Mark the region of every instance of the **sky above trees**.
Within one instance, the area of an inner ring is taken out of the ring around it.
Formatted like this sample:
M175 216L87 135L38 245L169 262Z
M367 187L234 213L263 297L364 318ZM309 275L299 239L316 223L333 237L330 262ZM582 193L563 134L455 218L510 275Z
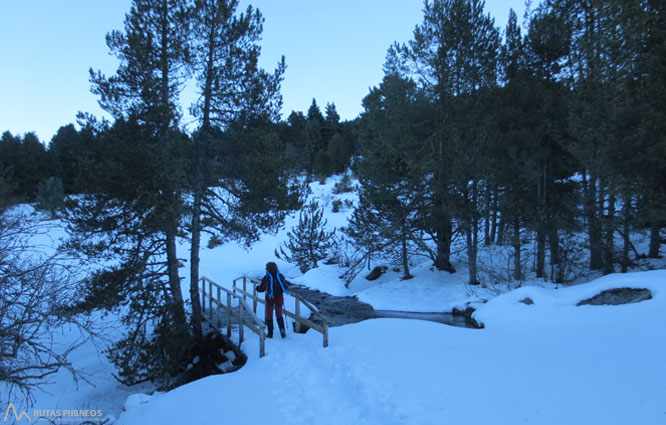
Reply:
M89 67L112 75L119 64L106 47L105 35L112 30L122 28L124 16L129 11L131 0L98 1L78 0L55 2L50 0L0 1L0 57L4 58L0 71L0 131L8 130L17 135L34 130L42 141L48 142L59 127L75 121L78 110L104 116L97 103L97 97L91 93L88 78ZM239 10L244 10L249 3L260 9L265 18L260 66L273 70L283 54L286 58L287 68L282 88L284 103L282 113L285 118L292 110L306 111L314 97L321 106L333 101L342 120L355 118L362 110L361 101L370 88L380 83L387 49L394 41L403 42L411 39L413 29L422 19L423 0L339 0L335 2L304 0L275 1L271 0L242 0ZM504 29L510 8L514 8L521 19L524 8L522 0L486 0L486 9L495 19L496 26ZM183 103L186 110L191 100L186 98Z

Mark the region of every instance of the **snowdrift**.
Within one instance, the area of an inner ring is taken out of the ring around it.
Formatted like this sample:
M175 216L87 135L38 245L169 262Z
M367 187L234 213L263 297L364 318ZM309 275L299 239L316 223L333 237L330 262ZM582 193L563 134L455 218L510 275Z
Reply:
M246 366L236 373L206 378L169 392L131 398L117 423L126 425L186 423L191 424L241 423L246 424L469 424L623 424L632 423L651 424L666 423L666 295L666 270L608 276L580 286L556 289L525 287L495 298L479 307L474 317L487 326L481 330L457 328L425 321L396 319L375 319L331 329L331 347L323 349L317 336L289 334L286 340L269 340L265 359L252 357L257 351L250 341L244 348L251 357ZM616 287L649 288L654 298L643 302L614 306L575 306L581 300ZM528 297L534 301L531 305L519 301Z

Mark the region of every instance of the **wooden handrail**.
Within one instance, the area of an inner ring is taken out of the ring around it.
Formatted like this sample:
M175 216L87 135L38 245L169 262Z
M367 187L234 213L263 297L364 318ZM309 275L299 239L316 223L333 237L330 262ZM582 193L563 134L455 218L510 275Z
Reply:
M239 347L244 339L243 331L245 326L259 335L260 341L260 357L265 356L265 324L249 307L244 299L206 277L202 277L200 280L202 288L201 293L202 300L201 301L203 317L214 328L220 333L221 319L220 313L223 308L227 313L227 336L231 337L231 319L233 314L233 310L231 305L233 297L239 301L238 317L239 327ZM212 316L213 310L213 304L217 305L217 327L213 320ZM226 305L220 301L222 290L227 294L227 301ZM210 317L206 316L206 297L209 297L209 303ZM252 320L247 322L243 312L247 312ZM212 296L214 286L217 290L217 297ZM206 293L206 283L208 283L209 291Z
M319 313L319 311L300 295L288 292L288 294L296 299L296 312L291 312L284 308L282 309L285 316L290 317L295 320L299 328L304 325L322 334L323 338L323 347L328 347L328 328L330 325L325 317ZM256 286L262 282L259 279L242 276L233 280L233 291L243 296L244 300L247 296L253 300L253 309L256 314L257 303L261 303L265 305L266 301L257 295ZM323 325L318 325L310 320L300 316L300 303L303 303L317 319L321 321ZM247 283L248 279L252 283L253 289L251 293L247 291ZM243 289L237 287L237 282L242 279L243 283Z
M206 277L201 277L201 303L203 316L214 329L221 333L221 310L225 310L227 314L227 336L231 337L232 318L234 314L231 305L233 299L238 300L239 345L243 343L244 337L243 329L246 326L260 337L260 357L265 356L265 333L266 325L256 314L258 302L265 305L266 301L259 296L256 290L256 286L261 283L258 279L242 276L233 280L233 289L229 290ZM322 334L323 338L323 347L328 347L328 333L329 323L309 302L297 294L288 293L296 299L295 313L283 308L284 315L291 318L296 322L297 330L306 326ZM300 303L308 308L313 315L323 323L320 325L306 318L300 316ZM213 305L217 306L217 320L214 324L213 311ZM247 291L247 284L248 280L252 285L252 292ZM254 300L252 309L247 302L247 298ZM223 291L226 295L226 304L221 300ZM247 312L251 320L246 320L243 312ZM242 289L236 285L242 279ZM208 306L206 306L206 297L208 297ZM210 314L205 314L208 309Z

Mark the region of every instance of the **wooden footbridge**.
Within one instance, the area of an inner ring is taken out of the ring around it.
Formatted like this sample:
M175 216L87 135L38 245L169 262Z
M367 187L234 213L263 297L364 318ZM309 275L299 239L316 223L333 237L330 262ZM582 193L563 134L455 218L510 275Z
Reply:
M266 302L257 292L256 288L260 284L260 280L244 276L233 279L231 290L203 276L199 282L199 290L201 298L202 313L204 318L212 328L221 333L226 325L226 336L231 338L233 325L238 326L239 347L244 340L244 328L246 327L259 336L260 344L260 357L265 356L266 323L257 315L258 303L265 306ZM309 328L322 334L324 347L328 347L328 333L329 323L312 305L298 294L288 293L287 297L294 297L294 311L290 311L285 303L283 310L285 319L290 318L294 320L294 332L303 333ZM305 308L304 312L315 318L320 323L316 323L308 318L301 316L301 305ZM248 303L250 299L252 308ZM247 291L250 284L251 290Z

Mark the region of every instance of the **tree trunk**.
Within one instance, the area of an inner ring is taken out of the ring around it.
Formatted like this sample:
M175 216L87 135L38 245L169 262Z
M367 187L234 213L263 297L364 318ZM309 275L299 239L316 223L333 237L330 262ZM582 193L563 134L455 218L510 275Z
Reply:
M537 229L537 241L536 264L536 278L545 278L545 253L546 237L545 232L541 229Z
M401 257L403 268L403 276L400 280L405 280L410 279L413 277L410 273L409 266L408 243L407 238L407 232L403 227L402 231L401 242Z
M657 220L653 219L650 223L650 237L649 250L648 257L654 259L661 258L660 254L661 236L660 238L661 228Z
M204 175L207 159L207 150L211 125L212 89L214 74L215 35L217 30L214 19L208 35L208 46L203 97L202 126L200 133L195 141L196 147L196 172L193 191L191 231L190 274L190 295L192 306L191 328L194 336L200 343L203 339L203 333L201 325L203 318L200 296L198 285L200 277L200 250L202 226L201 221L201 212L206 186Z
M520 219L515 216L513 224L513 236L514 258L514 280L521 281L523 277L522 275L521 254L520 224Z
M606 275L614 272L614 234L615 224L614 226L615 218L615 196L613 184L609 187L608 202L608 208L604 228L605 234L603 250L603 274Z
M166 238L167 269L169 280L169 286L172 297L173 297L176 319L182 323L185 323L186 319L184 308L182 292L178 269L179 261L177 256L176 233L175 231L167 231Z
M194 192L191 227L191 237L190 268L190 295L192 307L191 327L194 336L197 340L202 341L203 337L201 324L203 319L200 296L198 285L199 281L200 252L201 232L201 210L202 192L199 187Z
M443 270L452 273L457 272L450 262L452 233L452 225L450 217L446 216L439 224L436 234L437 253L434 265L439 270Z
M477 285L480 283L477 278L477 261L478 239L478 223L475 212L476 204L476 183L472 182L472 197L470 200L470 194L465 193L467 202L466 208L467 222L465 223L467 244L468 261L469 281L469 285Z
M468 261L469 281L469 285L477 285L480 283L477 279L477 271L476 252L474 244L473 231L471 224L465 226L467 246Z
M561 257L560 253L558 229L551 224L548 237L550 255L551 273L551 280L557 283L564 283L563 268L561 262Z
M484 220L484 243L487 247L492 244L492 240L490 235L491 221L491 212L490 214L491 206L491 191L489 187L486 187L485 193Z
M497 189L495 188L492 195L492 205L491 226L490 237L491 243L496 243L497 218L498 220L498 199L497 201L498 196Z
M597 181L593 176L588 181L587 176L587 171L583 171L584 205L584 213L587 220L589 241L590 259L590 270L597 270L602 269L603 265L602 248L602 235L601 224L598 217L596 206L596 195L597 191L596 187Z
M629 252L631 246L630 235L631 207L632 209L631 202L632 202L631 197L627 196L624 201L624 205L623 207L624 211L623 218L623 230L622 234L623 240L622 259L621 264L621 273L627 273L630 265Z
M500 214L499 221L497 237L497 242L496 240L497 245L502 246L506 245L505 244L505 231L506 227L505 218L502 214Z

